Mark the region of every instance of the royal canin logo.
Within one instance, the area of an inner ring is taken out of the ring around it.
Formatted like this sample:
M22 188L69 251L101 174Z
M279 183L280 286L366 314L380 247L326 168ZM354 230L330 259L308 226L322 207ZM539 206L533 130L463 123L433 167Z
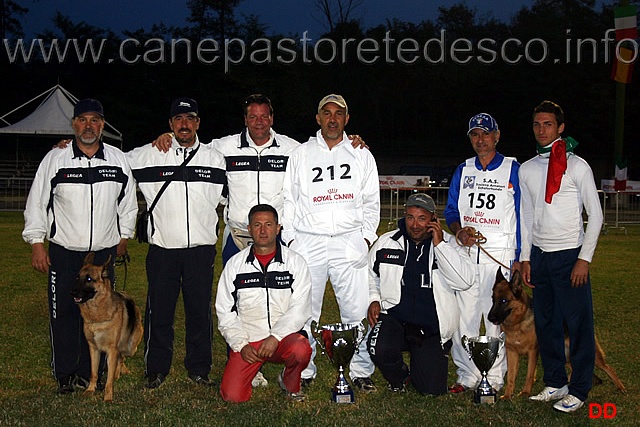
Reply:
M338 189L334 188L330 188L332 189L329 189L326 191L330 194L336 194L338 191Z

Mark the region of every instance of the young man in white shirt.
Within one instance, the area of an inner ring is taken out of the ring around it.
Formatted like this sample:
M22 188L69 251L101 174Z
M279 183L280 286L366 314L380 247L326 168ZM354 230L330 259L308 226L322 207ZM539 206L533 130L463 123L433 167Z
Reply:
M522 164L519 173L521 190L522 274L525 284L533 289L535 322L544 374L545 388L538 394L529 398L536 401L560 400L554 404L554 409L564 412L574 412L582 407L591 388L595 357L594 324L589 268L602 224L603 215L592 171L586 162L572 152L578 142L569 137L563 139L560 135L564 130L564 114L560 106L550 101L544 101L533 110L533 129L539 155ZM566 373L563 323L566 324L571 344L570 353L572 372L570 384ZM583 224L583 209L587 212L588 220L586 231Z

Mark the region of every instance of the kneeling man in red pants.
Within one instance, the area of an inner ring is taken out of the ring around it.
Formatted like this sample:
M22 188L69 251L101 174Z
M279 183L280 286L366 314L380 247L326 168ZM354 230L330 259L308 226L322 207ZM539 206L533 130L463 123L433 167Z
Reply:
M311 315L311 304L310 297L311 281L307 265L301 256L282 245L278 237L280 230L277 211L270 205L255 205L250 211L248 230L254 243L231 258L227 263L219 280L215 307L218 318L218 328L231 349L230 355L224 371L220 390L223 400L233 402L243 402L250 399L252 391L251 381L264 362L283 363L285 367L278 377L278 383L289 398L295 401L304 401L305 397L300 388L301 371L309 364L311 352L307 336L302 330Z

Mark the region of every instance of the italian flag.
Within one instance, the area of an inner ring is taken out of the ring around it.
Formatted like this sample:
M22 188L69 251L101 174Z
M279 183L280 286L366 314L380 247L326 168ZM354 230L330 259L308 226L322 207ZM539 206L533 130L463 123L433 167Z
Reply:
M627 182L627 160L623 160L617 159L615 167L615 176L614 189L617 191L625 191Z
M638 37L637 22L637 9L635 5L627 5L614 8L615 27L616 33L616 40L620 41L624 39L629 39L634 40ZM626 84L630 83L633 71L634 51L624 46L619 46L616 50L616 58L613 64L613 69L611 74L611 78L618 82Z
M616 35L616 40L619 41L626 38L631 39L635 39L638 37L637 24L637 9L635 5L629 5L625 6L619 6L614 9L614 15Z

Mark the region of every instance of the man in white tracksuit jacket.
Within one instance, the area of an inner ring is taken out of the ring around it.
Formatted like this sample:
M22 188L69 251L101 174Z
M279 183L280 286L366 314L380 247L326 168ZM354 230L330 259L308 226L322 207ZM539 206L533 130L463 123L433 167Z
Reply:
M173 352L175 310L179 295L182 290L185 314L186 352L184 363L190 379L197 384L211 386L208 376L212 362L213 325L211 304L218 225L217 207L227 190L224 160L210 145L201 144L196 134L200 123L197 104L192 98L177 98L172 104L169 123L174 133L171 149L165 154L149 144L135 149L127 154L135 178L148 206L152 204L164 183L170 181L165 191L158 199L149 222L149 248L146 260L148 288L144 327L146 388L157 388L163 383L171 368Z
M300 255L281 244L278 238L279 228L277 210L270 205L262 204L253 207L249 214L250 222L248 229L254 243L231 258L225 267L219 281L216 299L216 310L218 317L218 327L231 350L224 372L220 392L225 401L242 402L250 399L252 392L252 380L264 362L283 363L285 367L277 381L293 401L303 401L305 396L300 390L300 374L309 362L311 351L303 329L311 314L310 294L311 280L306 263Z
M293 249L304 257L310 269L312 280L312 319L319 322L326 283L330 279L338 302L342 323L353 324L366 319L368 304L367 273L367 260L368 246L377 239L380 205L377 165L373 156L368 150L357 149L352 146L344 130L349 118L347 105L342 96L331 94L321 100L316 118L321 128L313 138L292 152L284 180L284 205L282 239ZM374 370L363 339L359 352L352 359L350 366L350 375L356 387L366 392L376 391L370 377ZM310 342L313 350L312 361L302 375L304 385L317 374L313 359L315 352L315 340L310 335Z
M103 142L102 137L105 122L102 103L93 99L84 99L75 104L71 125L75 134L73 141L65 149L51 150L40 164L29 193L24 214L25 222L23 239L32 246L32 266L38 271L48 274L48 299L52 353L51 366L52 372L58 382L58 394L74 393L75 387L86 388L91 374L89 349L84 334L80 312L70 293L76 283L76 277L88 252L95 252L95 263L102 264L110 258L109 277L114 280L113 266L116 255L122 256L126 253L127 239L133 237L137 208L133 175L124 154L118 149ZM49 240L48 250L43 242Z
M388 382L388 389L393 392L404 392L409 381L417 391L424 394L439 395L447 393L449 351L452 344L451 339L458 327L460 316L456 294L467 290L474 284L475 269L464 247L458 246L453 237L443 231L435 214L436 207L432 197L419 193L410 196L407 201L405 215L398 223L398 228L381 236L373 246L369 254L369 322L373 329L369 338L369 350L372 359ZM403 362L403 350L411 353L410 367Z

